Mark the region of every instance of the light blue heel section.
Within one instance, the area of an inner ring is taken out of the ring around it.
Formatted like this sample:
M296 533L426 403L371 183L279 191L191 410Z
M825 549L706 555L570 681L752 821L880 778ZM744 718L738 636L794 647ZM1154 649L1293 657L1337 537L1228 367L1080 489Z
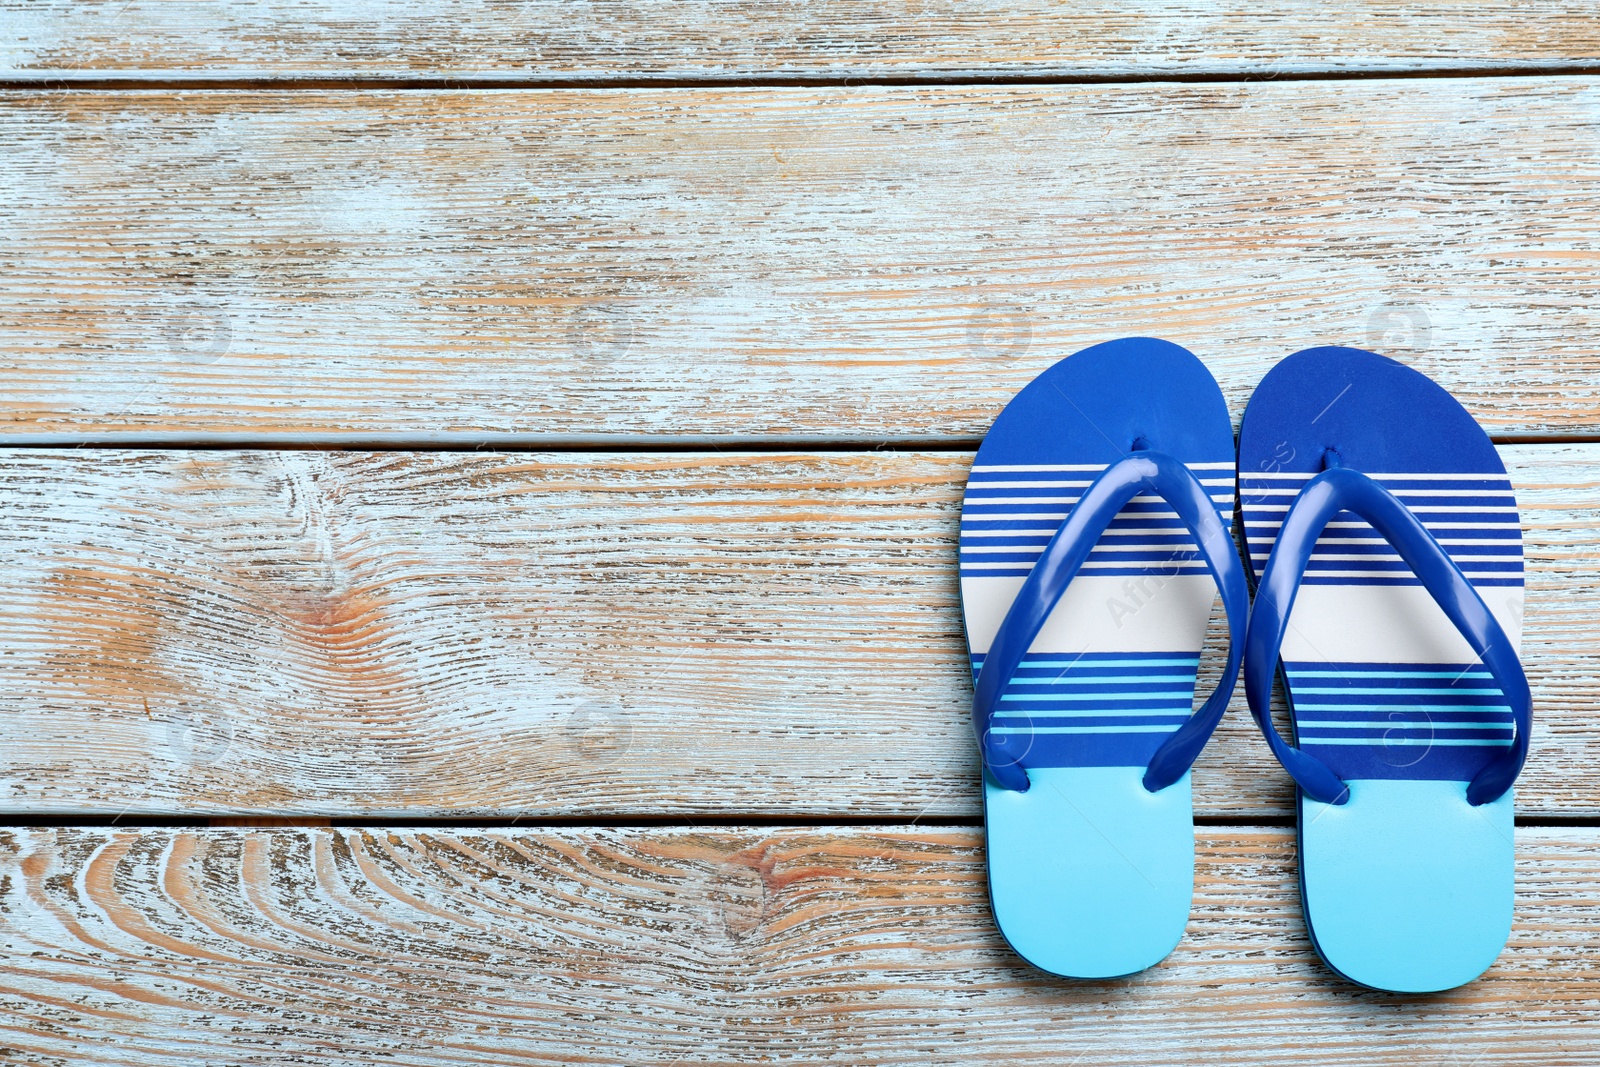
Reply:
M1513 913L1513 794L1475 808L1466 801L1464 783L1438 780L1350 780L1350 802L1335 807L1302 797L1300 863L1305 914L1316 948L1328 964L1349 979L1376 988L1404 992L1434 992L1459 986L1477 977L1493 963L1509 936Z
M1135 973L1163 960L1182 938L1189 916L1194 883L1192 801L1189 774L1155 794L1142 786L1143 767L1030 768L1031 789L1018 793L985 782L988 866L992 907L999 927L1014 950L1040 969L1071 978L1110 978Z

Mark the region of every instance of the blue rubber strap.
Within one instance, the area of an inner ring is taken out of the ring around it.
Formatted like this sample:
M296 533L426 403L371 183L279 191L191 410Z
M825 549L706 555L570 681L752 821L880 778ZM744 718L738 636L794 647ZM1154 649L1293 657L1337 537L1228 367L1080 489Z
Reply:
M1345 782L1320 760L1286 744L1273 727L1270 714L1270 698L1274 674L1296 594L1318 538L1335 515L1347 510L1369 523L1401 556L1493 675L1513 713L1516 734L1511 747L1475 775L1467 789L1467 800L1475 806L1496 800L1512 786L1526 759L1531 729L1531 693L1516 650L1478 593L1424 526L1392 493L1359 471L1337 467L1323 471L1308 482L1289 509L1259 583L1244 645L1244 680L1250 710L1275 755L1307 795L1323 803L1342 804L1350 798Z
M1023 584L995 636L975 682L972 718L986 772L1003 788L1025 792L1031 783L1020 761L1025 752L1007 748L1031 744L1031 737L1015 734L996 735L989 729L1001 694L1073 578L1110 522L1128 501L1141 493L1154 492L1170 504L1193 536L1222 595L1230 630L1229 656L1222 677L1203 707L1170 735L1151 760L1144 777L1145 788L1154 793L1179 780L1198 756L1226 709L1238 674L1249 600L1245 573L1235 545L1206 489L1181 461L1158 451L1138 451L1107 468L1084 493L1052 537Z

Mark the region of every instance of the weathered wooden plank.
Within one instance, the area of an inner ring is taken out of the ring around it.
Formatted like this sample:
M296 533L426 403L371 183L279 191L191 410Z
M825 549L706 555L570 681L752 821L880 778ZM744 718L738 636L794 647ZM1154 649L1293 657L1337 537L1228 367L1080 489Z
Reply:
M1272 76L1303 71L1455 70L1490 66L1556 68L1600 62L1600 11L1591 2L1471 3L1466 0L1432 0L1398 7L1366 0L1281 0L1243 10L1192 0L1064 6L1039 0L973 3L933 0L898 3L830 0L798 6L737 2L558 3L446 3L280 4L261 0L223 5L167 0L159 3L8 0L0 6L0 76L63 79L116 76L216 79L420 78L511 79L973 76L1131 76L1232 73Z
M1519 829L1518 921L1507 950L1483 979L1448 994L1406 997L1367 991L1336 979L1314 959L1297 910L1291 830L1228 829L1199 834L1197 896L1187 937L1164 964L1131 979L1096 983L1055 980L1020 963L995 932L986 902L980 833L970 829L734 829L484 831L319 829L174 831L11 830L0 845L0 1055L25 1063L199 1064L304 1061L328 1064L707 1063L1127 1064L1133 1048L1140 1064L1593 1064L1600 1055L1600 987L1591 961L1600 910L1600 836L1594 829Z
M10 450L0 464L0 811L338 816L677 814L977 816L978 806L954 562L960 492L971 457L959 454L533 455ZM1538 711L1531 764L1517 791L1522 813L1600 813L1600 651L1592 632L1600 565L1593 515L1600 502L1600 446L1506 446L1524 513L1531 589L1524 650ZM1249 721L1241 697L1196 771L1199 810L1245 818L1291 811L1285 780Z
M1238 412L1254 383L1282 354L1316 343L1357 343L1415 361L1449 387L1499 436L1600 432L1600 81L1580 78L1049 87L338 93L12 93L0 95L0 329L0 427L15 442L52 434L235 433L285 439L346 433L975 438L1019 386L1056 358L1095 341L1129 333L1166 335L1206 357Z

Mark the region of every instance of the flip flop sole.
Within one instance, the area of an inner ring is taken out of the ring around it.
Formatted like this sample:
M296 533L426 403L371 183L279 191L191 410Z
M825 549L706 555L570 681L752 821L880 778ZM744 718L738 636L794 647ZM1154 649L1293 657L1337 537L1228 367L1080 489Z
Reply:
M1155 749L1190 715L1201 646L1216 589L1192 536L1166 502L1152 495L1130 500L1100 539L1003 692L992 729L1011 735L1032 783L1026 792L1009 791L985 779L985 810L991 902L998 925L1016 952L1042 969L1065 976L1100 979L1133 973L1159 962L1182 937L1193 892L1193 823L1188 776L1153 794L1140 781ZM1128 339L1095 346L1055 364L1022 390L998 417L975 459L963 505L960 549L962 603L974 676L1028 572L1082 491L1107 467L1138 445L1169 453L1196 472L1227 521L1231 521L1233 461L1231 427L1220 390L1199 360L1177 345L1151 339Z
M1299 813L1302 898L1313 942L1328 965L1353 981L1380 989L1421 992L1452 988L1475 978L1493 962L1508 937L1513 909L1512 794L1476 808L1466 801L1466 782L1512 743L1512 712L1494 680L1409 568L1367 523L1346 512L1335 517L1318 541L1290 616L1280 662L1299 748L1321 760L1350 785L1350 800L1335 807L1303 797ZM1421 520L1477 590L1514 643L1520 636L1523 585L1520 525L1509 479L1489 438L1459 403L1430 379L1395 361L1356 349L1318 348L1291 355L1268 374L1250 400L1239 438L1239 485L1244 533L1254 575L1260 577L1289 504L1330 455L1388 488Z
M1350 781L1351 801L1335 807L1304 798L1301 813L1301 885L1308 927L1319 954L1339 973L1360 984L1391 991L1432 992L1457 987L1479 976L1494 962L1509 937L1513 908L1513 803L1511 794L1476 808L1459 802L1462 784L1449 781L1374 779Z
M1143 767L1030 768L1031 789L1018 793L985 783L985 805L991 905L1002 933L1015 951L1041 970L1073 978L1111 978L1140 971L1164 959L1179 942L1187 925L1193 892L1193 827L1189 776L1155 794L1142 786Z

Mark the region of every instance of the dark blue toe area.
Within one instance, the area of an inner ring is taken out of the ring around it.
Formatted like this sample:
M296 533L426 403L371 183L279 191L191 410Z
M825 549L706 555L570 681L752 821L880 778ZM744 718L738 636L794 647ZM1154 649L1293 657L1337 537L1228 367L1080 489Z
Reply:
M1175 344L1154 338L1124 338L1092 346L1048 368L1007 404L981 446L974 464L1110 465L1138 447L1163 451L1191 465L1233 460L1231 424L1223 397L1208 369L1190 352Z

